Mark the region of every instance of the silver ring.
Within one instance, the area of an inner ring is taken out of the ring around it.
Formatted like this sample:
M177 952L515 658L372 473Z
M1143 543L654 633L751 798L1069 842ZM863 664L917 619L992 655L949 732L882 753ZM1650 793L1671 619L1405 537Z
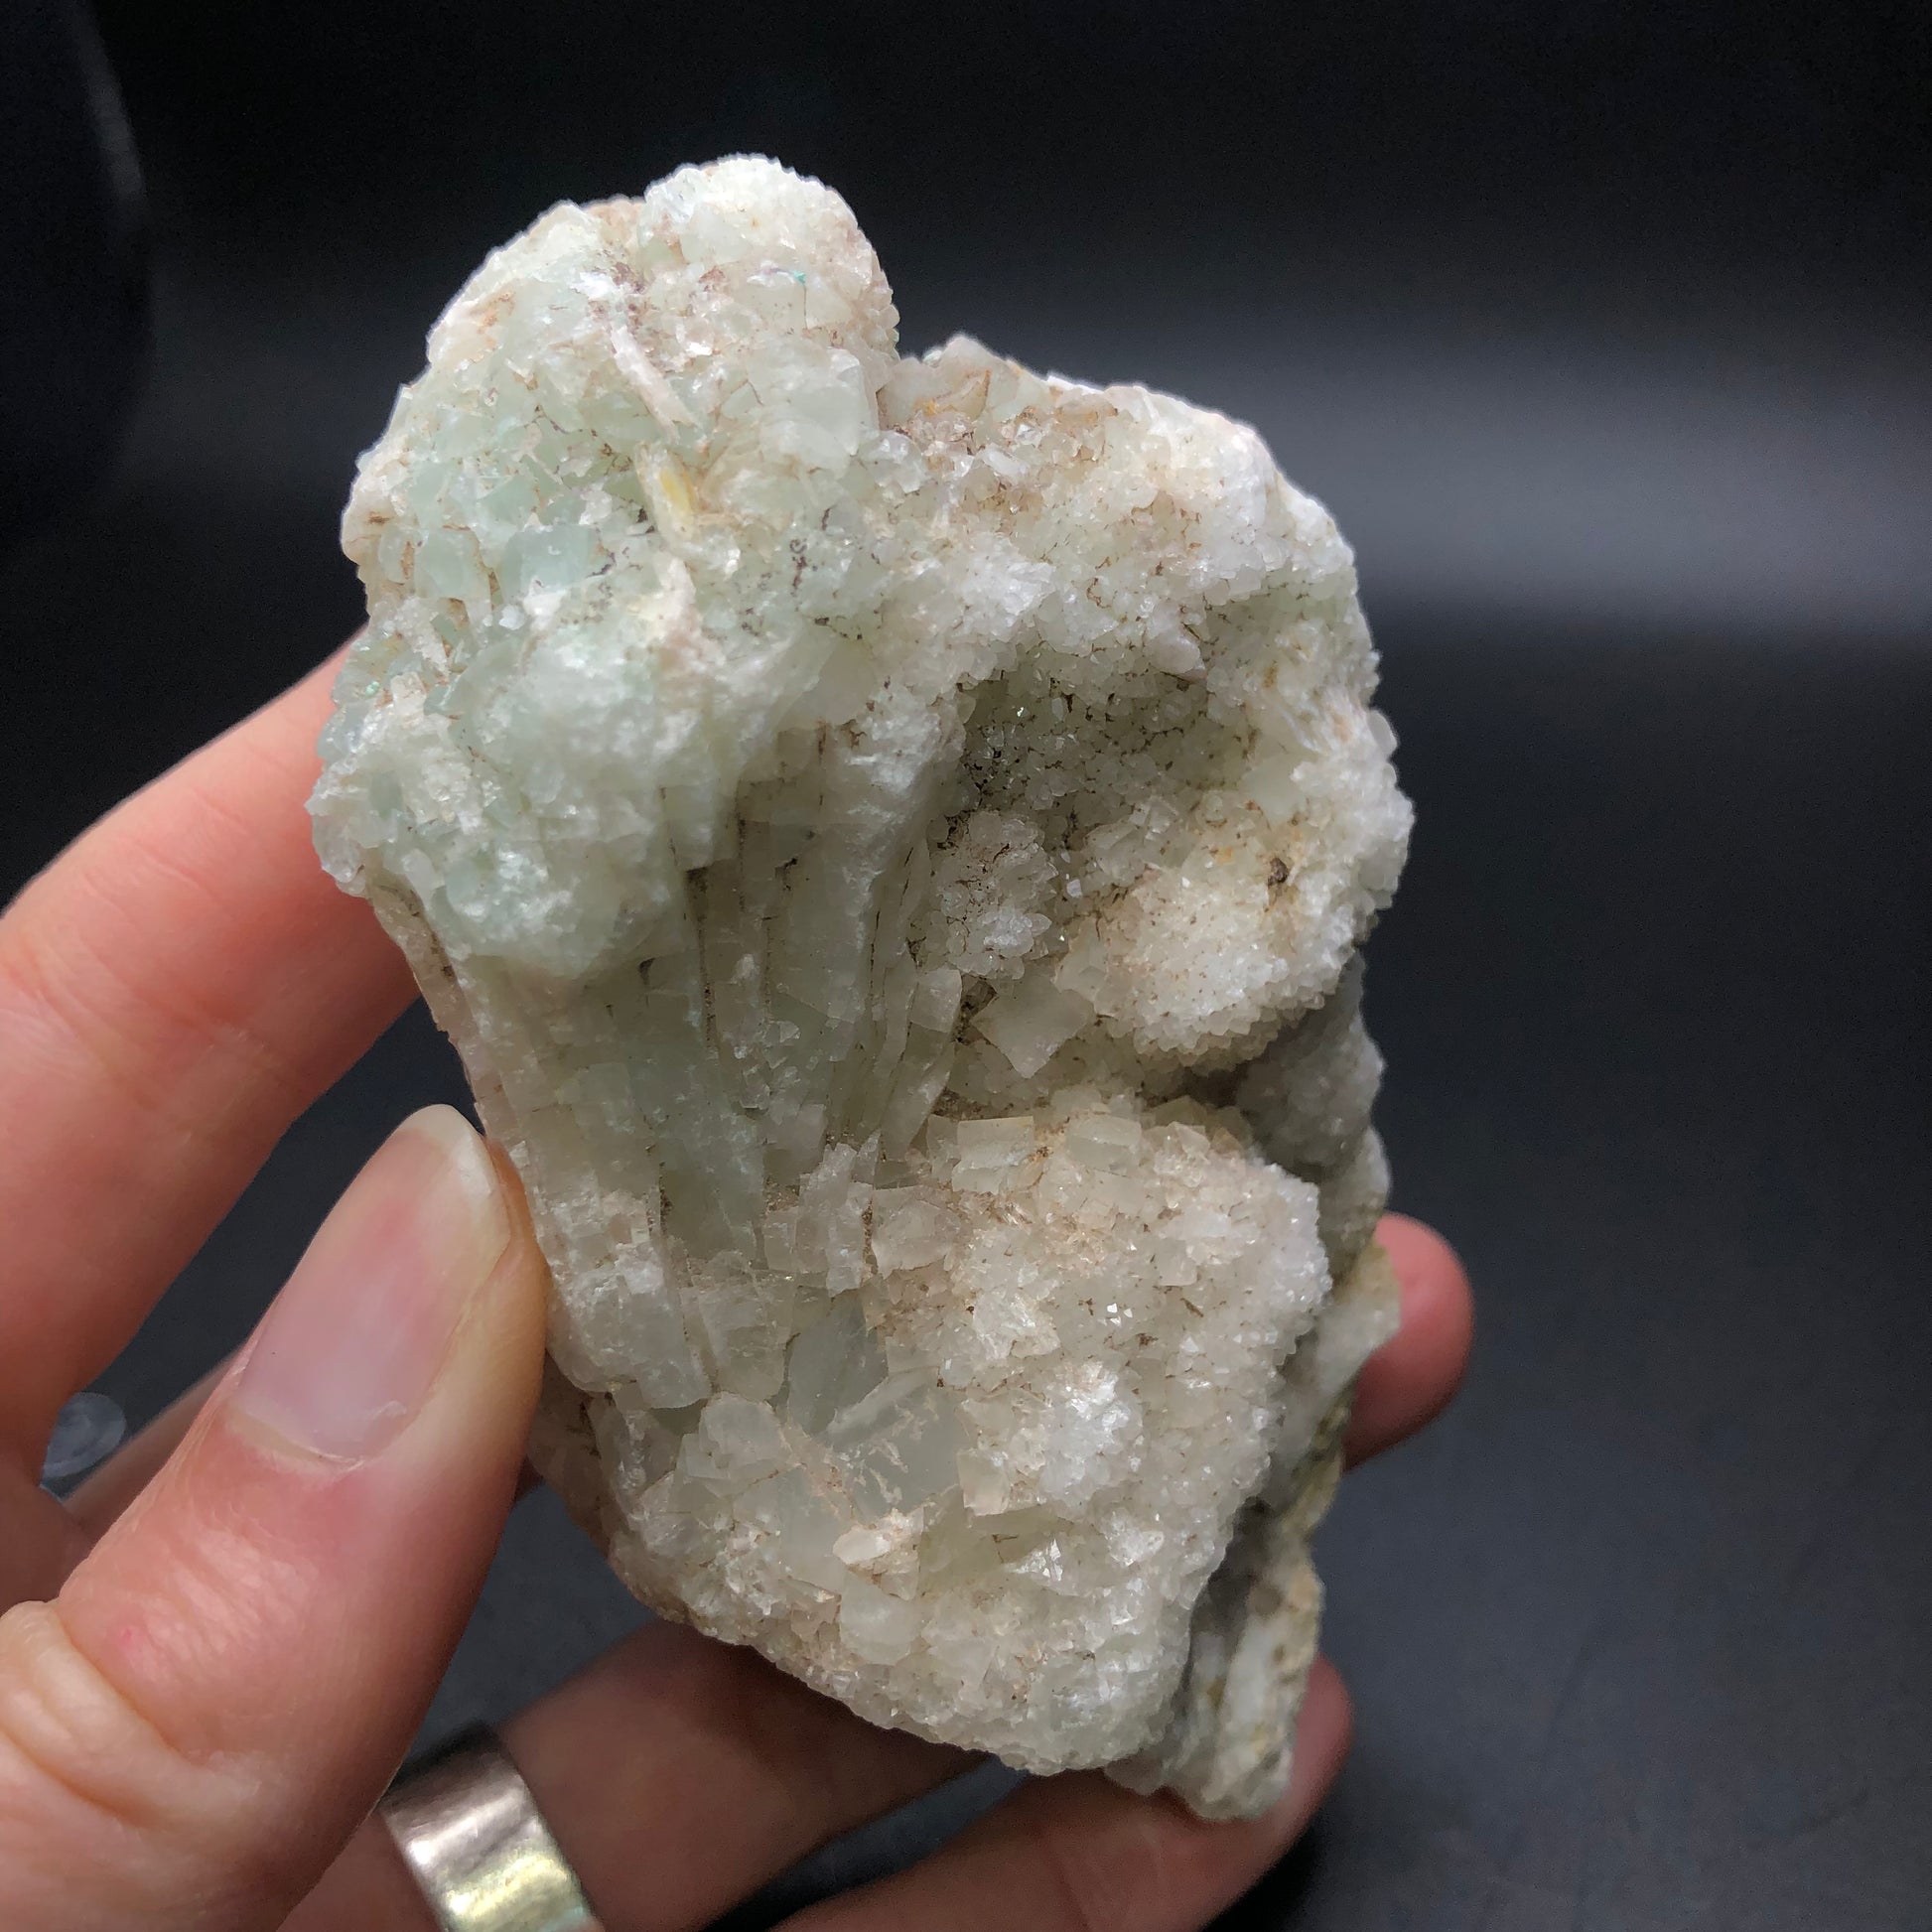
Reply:
M489 1728L477 1726L395 1780L377 1811L445 1932L603 1932L574 1871L559 1848L522 1777Z

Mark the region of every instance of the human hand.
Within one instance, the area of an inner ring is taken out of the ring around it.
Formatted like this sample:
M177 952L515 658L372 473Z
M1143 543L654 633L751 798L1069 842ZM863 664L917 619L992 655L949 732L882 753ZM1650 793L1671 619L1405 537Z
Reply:
M351 1064L413 996L406 969L363 903L341 896L314 862L304 805L328 701L328 666L102 820L0 917L0 1218L9 1246L0 1309L0 1887L9 1924L46 1932L291 1927L422 1932L433 1920L370 1811L407 1747L477 1592L514 1491L541 1363L544 1277L513 1174L450 1109L433 1109L400 1127L337 1205L242 1356L135 1441L64 1506L36 1486L42 1453L61 1402L112 1360L298 1113ZM966 1768L964 1754L870 1725L744 1651L653 1623L504 1726L503 1737L610 1932L701 1926L812 1848ZM1199 1925L1254 1881L1298 1835L1339 1768L1349 1732L1346 1694L1325 1662L1310 1682L1290 1791L1264 1819L1211 1826L1087 1773L1031 1782L919 1866L804 1913L812 1932L982 1926L1168 1932ZM1452 1394L1469 1343L1469 1289L1442 1239L1394 1215L1381 1229L1403 1285L1403 1328L1363 1370L1347 1449L1356 1461L1413 1433Z

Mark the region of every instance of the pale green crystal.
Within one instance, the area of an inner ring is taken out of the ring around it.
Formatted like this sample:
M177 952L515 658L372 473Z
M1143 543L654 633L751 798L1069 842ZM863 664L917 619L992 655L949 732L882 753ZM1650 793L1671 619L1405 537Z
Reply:
M343 533L368 591L370 621L344 668L314 807L324 863L377 907L463 1052L485 1123L517 1162L556 1286L539 1460L646 1601L765 1654L871 1717L1045 1769L1102 1763L1216 1815L1260 1809L1281 1786L1319 1602L1306 1540L1328 1495L1348 1383L1393 1318L1388 1275L1370 1238L1387 1176L1367 1116L1380 1066L1357 1018L1353 951L1393 889L1408 835L1347 546L1246 428L1163 395L1038 377L966 340L901 360L890 289L843 202L763 160L676 173L641 200L556 208L486 262L434 329L428 365L361 466Z

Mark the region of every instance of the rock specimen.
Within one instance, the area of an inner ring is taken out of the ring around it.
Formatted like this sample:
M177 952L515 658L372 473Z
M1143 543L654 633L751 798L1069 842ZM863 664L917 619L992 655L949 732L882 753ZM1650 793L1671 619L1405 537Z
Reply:
M1386 1266L1371 1237L1387 1178L1368 1115L1380 1063L1358 1021L1355 949L1394 888L1408 836L1348 548L1248 428L1158 393L1037 376L965 340L901 360L889 285L843 202L769 161L682 169L640 200L556 207L483 266L434 329L428 364L361 465L343 529L371 613L342 674L313 806L324 863L379 911L463 1053L484 1122L519 1166L556 1284L539 1460L644 1601L765 1655L868 1717L1041 1769L1097 1764L1218 1816L1258 1810L1281 1788L1319 1607L1306 1541L1330 1492L1351 1377L1395 1319Z

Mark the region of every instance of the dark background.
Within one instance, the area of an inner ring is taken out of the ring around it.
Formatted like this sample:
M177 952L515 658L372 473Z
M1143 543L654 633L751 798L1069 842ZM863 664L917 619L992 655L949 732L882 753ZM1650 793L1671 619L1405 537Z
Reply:
M637 191L681 160L767 150L844 191L895 278L908 346L965 329L1024 358L1089 377L1148 379L1254 421L1354 539L1420 822L1410 875L1370 957L1398 1203L1449 1232L1479 1285L1479 1343L1464 1397L1429 1436L1353 1479L1322 1541L1331 1645L1358 1699L1358 1747L1315 1832L1230 1922L1345 1932L1519 1932L1752 1927L1861 1932L1932 1926L1932 1456L1923 1423L1932 1334L1926 1288L1928 723L1932 721L1931 39L1923 6L1409 4L679 8L559 0L101 7L149 196L144 249L125 163L90 159L54 0L20 0L0 28L5 637L0 890L16 885L100 809L312 663L357 621L357 590L333 538L354 452L374 436L436 311L482 254L556 199ZM298 1129L104 1383L141 1421L243 1333L329 1201L390 1122L458 1082L434 1034L414 1016ZM430 1727L503 1712L573 1666L634 1613L540 1498L522 1509ZM825 1859L787 1896L908 1846L903 1831Z

